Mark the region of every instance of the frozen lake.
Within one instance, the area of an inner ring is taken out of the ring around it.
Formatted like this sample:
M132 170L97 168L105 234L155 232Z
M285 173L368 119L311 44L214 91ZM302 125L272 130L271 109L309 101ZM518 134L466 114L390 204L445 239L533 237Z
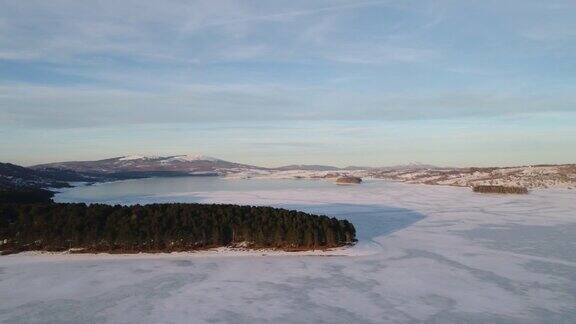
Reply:
M146 255L133 256L35 255L26 254L0 257L0 321L10 323L89 323L94 322L185 323L220 322L243 323L275 322L380 323L384 322L471 323L575 323L576 317L576 192L569 190L540 190L524 196L504 196L476 194L465 188L401 184L382 181L370 181L358 186L337 186L330 182L307 180L228 180L217 178L157 178L110 183L71 189L58 195L56 200L119 203L176 202L210 202L273 205L349 219L356 225L360 243L349 250L350 256L218 256Z

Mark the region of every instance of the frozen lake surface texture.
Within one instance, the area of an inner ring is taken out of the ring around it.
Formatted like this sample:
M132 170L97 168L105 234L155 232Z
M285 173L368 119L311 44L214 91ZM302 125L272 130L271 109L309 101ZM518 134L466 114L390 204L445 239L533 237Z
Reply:
M570 190L538 190L528 195L506 196L476 194L465 188L401 184L382 181L369 181L359 186L337 186L330 182L301 180L227 180L215 178L175 178L171 179L147 179L104 184L67 190L56 197L60 201L143 203L150 202L213 202L280 206L349 219L356 225L360 242L355 247L326 256L244 254L106 255L36 255L31 253L0 257L0 321L7 323L302 323L318 322L336 323L576 323L576 193Z

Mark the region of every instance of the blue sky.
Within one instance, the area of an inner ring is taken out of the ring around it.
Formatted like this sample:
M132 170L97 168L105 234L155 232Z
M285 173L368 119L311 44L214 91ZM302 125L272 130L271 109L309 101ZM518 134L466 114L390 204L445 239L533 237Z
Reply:
M317 163L339 165L392 165L417 161L441 165L502 165L576 162L576 1L540 1L150 1L0 0L0 160L27 165L49 161L94 159L133 154L205 154L240 162L271 166L296 163Z

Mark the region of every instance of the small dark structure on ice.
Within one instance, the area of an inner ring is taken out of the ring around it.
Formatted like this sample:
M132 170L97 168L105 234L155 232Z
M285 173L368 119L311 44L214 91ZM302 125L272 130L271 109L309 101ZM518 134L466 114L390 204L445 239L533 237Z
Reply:
M339 184L360 184L362 181L362 179L358 177L350 176L344 176L346 177L341 177L336 180L336 183Z

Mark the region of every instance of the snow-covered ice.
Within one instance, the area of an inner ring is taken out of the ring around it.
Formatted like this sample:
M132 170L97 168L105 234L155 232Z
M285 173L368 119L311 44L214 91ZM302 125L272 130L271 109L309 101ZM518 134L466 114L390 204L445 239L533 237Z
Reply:
M215 322L246 323L275 322L299 323L312 322L345 323L425 322L430 323L575 323L576 317L576 194L569 190L536 190L524 196L505 196L476 194L465 188L403 184L383 181L369 181L362 185L341 187L335 186L283 190L199 191L131 197L129 202L195 201L252 204L269 204L351 219L356 226L361 243L339 256L240 253L225 251L220 253L143 255L50 255L30 253L0 257L0 323L86 323L99 322L122 323L192 323Z

